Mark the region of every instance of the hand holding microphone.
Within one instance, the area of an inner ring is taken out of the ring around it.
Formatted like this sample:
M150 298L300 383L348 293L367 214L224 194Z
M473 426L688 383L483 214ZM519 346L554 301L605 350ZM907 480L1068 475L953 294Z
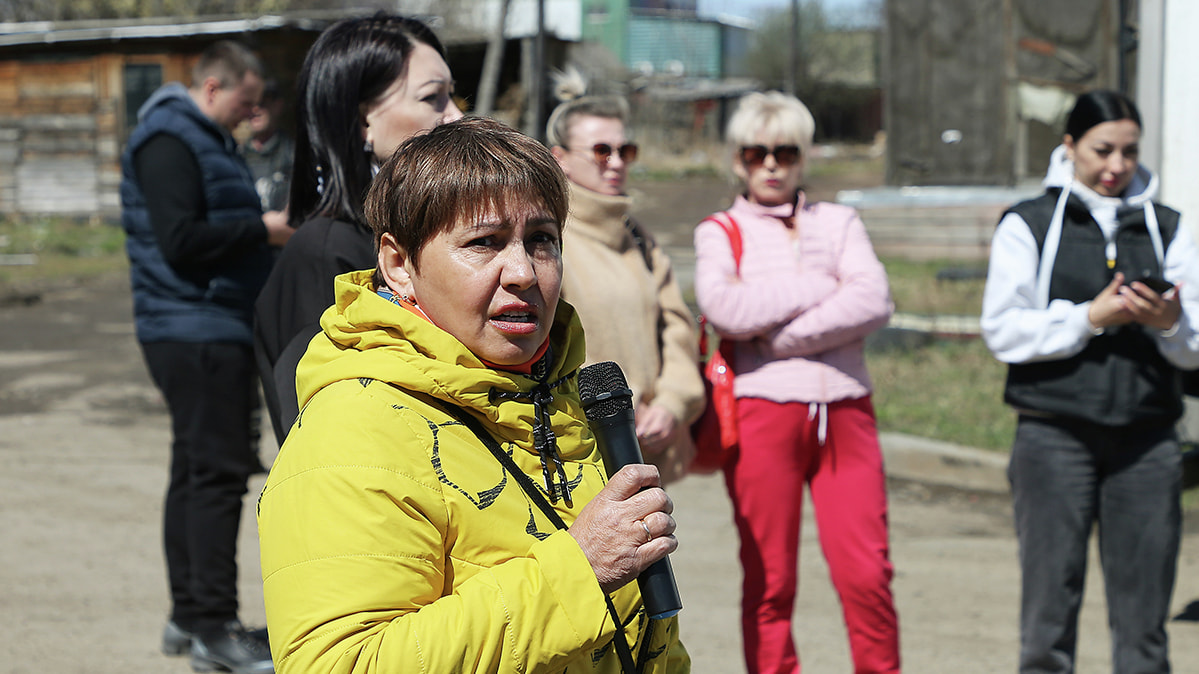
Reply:
M604 593L613 592L636 578L653 563L664 559L667 554L677 548L677 541L673 535L675 524L670 514L674 506L664 492L657 488L659 481L653 466L632 463L614 474L608 484L581 512L569 529L589 560Z
M656 619L674 616L682 606L667 554L678 546L674 536L673 504L661 488L657 470L643 462L636 435L631 393L620 367L614 362L603 362L582 369L579 375L580 397L610 478L608 486L586 507L570 530L582 547L606 592L622 586L636 569L645 569L637 578L649 617ZM596 527L602 527L595 537L583 535ZM645 538L638 542L638 533Z

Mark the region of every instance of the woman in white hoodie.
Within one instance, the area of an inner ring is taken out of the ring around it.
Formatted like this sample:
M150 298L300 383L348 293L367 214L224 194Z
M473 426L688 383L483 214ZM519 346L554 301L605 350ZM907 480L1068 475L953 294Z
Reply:
M996 358L1010 365L1003 397L1019 414L1009 468L1022 571L1020 672L1072 672L1090 532L1097 523L1111 631L1114 673L1168 672L1167 620L1180 538L1180 483L1179 448L1174 427L1183 410L1180 370L1199 367L1199 252L1180 213L1154 202L1158 179L1136 160L1142 125L1134 103L1118 92L1094 91L1080 96L1067 121L1064 143L1053 152L1043 195L1013 206L1003 217L993 237L982 315L983 336Z

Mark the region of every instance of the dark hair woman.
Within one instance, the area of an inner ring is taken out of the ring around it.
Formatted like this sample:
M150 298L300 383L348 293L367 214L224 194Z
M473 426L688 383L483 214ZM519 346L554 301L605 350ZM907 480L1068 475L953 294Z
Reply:
M441 43L426 25L415 19L379 13L370 17L346 19L326 29L309 50L298 78L298 125L288 213L297 231L281 255L256 304L255 345L266 401L277 438L281 444L298 411L294 385L295 366L309 339L319 331L318 317L333 301L333 278L343 272L372 267L375 260L372 235L364 220L363 200L377 167L409 136L462 116L453 99L453 82Z
M1199 336L1193 326L1199 311L1199 252L1180 213L1154 202L1158 179L1137 160L1142 126L1134 103L1118 92L1094 91L1080 96L1067 121L1063 144L1052 153L1043 196L1014 205L1002 218L993 238L981 320L984 339L997 358L1010 366L1003 397L1019 414L1009 467L1022 572L1020 671L1072 671L1090 533L1097 524L1113 640L1113 671L1169 672L1166 629L1180 538L1180 453L1174 425L1183 411L1180 370L1199 367Z
M274 464L260 500L259 521L266 611L277 672L572 672L684 674L691 666L674 617L648 620L635 577L677 547L671 504L652 465L630 464L608 479L579 398L575 374L583 361L583 328L570 305L559 300L562 277L561 232L567 213L567 183L553 156L540 143L493 120L473 117L413 137L382 167L367 197L366 212L379 248L377 269L347 273L336 279L336 303L322 315L322 333L312 340L296 377L305 407Z

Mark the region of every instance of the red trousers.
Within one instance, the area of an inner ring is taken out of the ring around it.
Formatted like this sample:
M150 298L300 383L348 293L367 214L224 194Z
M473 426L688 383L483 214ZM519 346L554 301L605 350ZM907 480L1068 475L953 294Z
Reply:
M840 598L856 673L900 672L898 620L890 587L893 571L889 554L885 479L873 408L869 397L826 404L825 409L805 403L779 403L753 398L738 399L740 454L724 471L741 543L740 558L743 570L742 627L747 669L750 674L789 674L801 671L791 627L798 580L798 561L804 484L810 485L819 537L834 586Z

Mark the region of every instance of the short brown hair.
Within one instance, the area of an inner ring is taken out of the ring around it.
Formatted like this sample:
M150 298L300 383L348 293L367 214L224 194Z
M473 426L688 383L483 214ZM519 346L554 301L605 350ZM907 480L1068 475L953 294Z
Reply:
M231 40L221 40L210 45L201 55L193 67L192 74L192 85L197 88L207 77L216 77L223 89L237 86L243 81L247 72L252 72L261 77L265 74L260 60L249 48L242 44Z
M416 264L421 250L437 234L450 229L463 220L483 217L493 208L502 215L512 205L523 200L540 204L562 227L568 214L568 184L559 164L543 144L495 120L481 117L471 117L440 125L406 140L382 166L372 182L365 202L365 217L373 232L377 248L383 234L391 234Z

